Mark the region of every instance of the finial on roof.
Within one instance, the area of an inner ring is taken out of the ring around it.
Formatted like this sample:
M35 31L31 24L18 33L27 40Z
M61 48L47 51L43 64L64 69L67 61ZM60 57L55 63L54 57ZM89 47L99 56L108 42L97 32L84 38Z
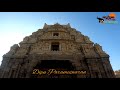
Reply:
M43 25L48 25L46 23Z
M46 22L44 25L44 28L48 27L47 26Z
M56 25L60 24L58 23L57 21Z
M71 27L69 22L67 25L69 27Z

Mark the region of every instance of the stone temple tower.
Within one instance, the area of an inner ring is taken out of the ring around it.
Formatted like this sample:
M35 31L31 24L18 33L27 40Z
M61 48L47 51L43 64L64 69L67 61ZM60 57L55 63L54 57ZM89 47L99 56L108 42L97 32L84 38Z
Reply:
M18 44L14 44L11 48L9 52L3 55L3 58L2 63L0 69L0 78L115 78L115 76L109 60L109 55L104 52L99 44L95 44L91 41L90 40L88 36L85 36L78 31L74 28L71 27L69 23L66 25L61 25L57 23L53 25L48 25L45 23L43 28L42 29L38 29L38 31L32 33L32 35L26 37Z

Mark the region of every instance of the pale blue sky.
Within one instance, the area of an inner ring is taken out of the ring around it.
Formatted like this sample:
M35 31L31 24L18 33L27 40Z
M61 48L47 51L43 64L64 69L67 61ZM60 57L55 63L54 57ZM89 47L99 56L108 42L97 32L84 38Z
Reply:
M0 48L0 64L2 60L2 55L8 52L13 44L17 44L21 41L22 41L25 36L28 36L32 34L32 32L34 32L38 30L39 28L43 28L44 24L45 23L49 24L53 24L57 23L64 24L70 23L72 27L76 29L86 36L90 37L90 40L101 45L104 51L110 55L110 61L112 66L114 70L116 70L120 69L120 46L120 12L112 12L115 13L117 15L116 19L118 22L118 24L102 24L98 23L97 16L100 17L109 15L111 12L0 12L0 43L1 41Z

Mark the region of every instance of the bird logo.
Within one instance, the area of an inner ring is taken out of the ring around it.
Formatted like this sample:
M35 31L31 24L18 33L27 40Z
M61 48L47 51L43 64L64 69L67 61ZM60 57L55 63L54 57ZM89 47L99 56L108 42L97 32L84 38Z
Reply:
M97 18L99 21L99 23L104 23L104 19L102 18L97 17Z
M115 22L116 18L116 14L112 13L108 14L110 15L104 16L101 18L97 16L97 18L99 21L99 23L117 23Z

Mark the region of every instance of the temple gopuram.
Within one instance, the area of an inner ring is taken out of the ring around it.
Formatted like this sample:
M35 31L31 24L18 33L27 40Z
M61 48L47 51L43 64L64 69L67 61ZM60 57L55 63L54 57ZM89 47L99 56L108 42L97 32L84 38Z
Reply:
M37 31L32 33L30 36L26 36L19 44L15 44L11 46L10 51L3 55L3 58L2 63L0 67L0 78L115 78L115 75L109 60L109 55L102 50L102 46L96 43L94 43L90 40L88 36L83 35L82 33L71 27L69 23L65 25L60 25L62 24L57 23L53 25L48 25L45 23L42 29L38 29Z

